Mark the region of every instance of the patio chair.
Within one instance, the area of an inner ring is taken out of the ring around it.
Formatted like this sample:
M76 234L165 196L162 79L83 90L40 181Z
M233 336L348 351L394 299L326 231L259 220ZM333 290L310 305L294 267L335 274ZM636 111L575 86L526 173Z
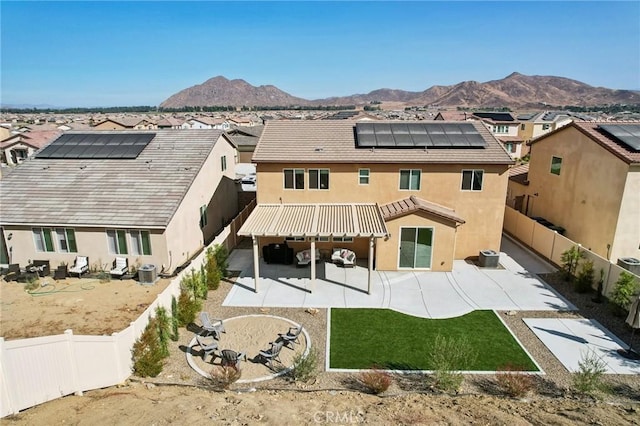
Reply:
M224 328L224 324L222 319L213 318L215 319L209 318L208 313L204 311L200 313L200 319L202 323L202 327L208 334L212 334L216 340L220 338L220 333L226 332ZM217 322L219 324L213 324Z
M8 271L4 278L4 280L8 282L11 281L17 281L21 274L20 264L9 264L8 269Z
M263 351L259 351L259 356L266 361L271 369L273 370L273 361L275 360L282 364L281 360L279 359L279 355L282 348L284 344L284 341L280 340L279 341L270 343L271 347L267 350Z
M230 366L238 369L238 365L241 360L246 361L246 354L243 352L237 352L227 349L221 350L221 366Z
M66 279L68 273L68 269L67 265L59 265L57 269L54 272L54 277L53 275L54 280L65 279Z
M309 265L311 262L311 251L309 249L298 252L296 255L297 266L299 267L303 267ZM317 264L320 260L320 253L319 249L315 249L315 261Z
M356 256L354 252L350 250L342 248L334 248L331 257L331 261L336 264L342 265L344 267L354 267L356 262Z
M50 264L49 260L35 260L30 264L26 266L26 271L31 272L37 273L41 277L45 277L50 275Z
M68 271L69 275L73 274L77 274L79 279L83 273L88 273L89 269L89 261L87 256L77 256L75 260L74 265Z
M120 279L126 274L128 273L128 259L124 257L116 257L113 263L112 270L111 268L110 274L112 277L116 277Z
M290 327L286 334L279 334L280 338L284 343L287 346L292 343L299 343L299 337L303 329L303 325L300 325L296 327Z
M213 355L212 362L216 356L214 352L218 348L218 344L215 340L209 344L204 342L204 337L200 336L196 334L195 337L197 344L200 348L202 353L202 359L204 362L207 355Z

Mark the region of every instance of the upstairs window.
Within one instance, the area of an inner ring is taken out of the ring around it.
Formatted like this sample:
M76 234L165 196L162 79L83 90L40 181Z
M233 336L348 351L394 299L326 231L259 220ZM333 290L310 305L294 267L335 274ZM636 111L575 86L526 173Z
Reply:
M508 126L506 125L495 125L494 128L494 133L502 133L500 134L508 133L509 131Z
M51 229L49 228L33 228L32 230L36 251L41 252L54 252L54 248Z
M304 189L304 169L284 169L284 189Z
M560 175L562 162L562 158L558 157L552 156L551 162L550 173L557 175Z
M370 169L359 169L358 177L359 179L359 184L362 185L367 185L369 184L370 176Z
M227 166L226 156L222 156L221 159L221 170L226 172Z
M309 169L309 189L320 189L325 190L329 189L329 169Z
M410 170L400 170L400 190L420 190L420 186L421 170L417 169L412 169Z
M481 191L483 183L483 170L462 170L462 190L467 191Z

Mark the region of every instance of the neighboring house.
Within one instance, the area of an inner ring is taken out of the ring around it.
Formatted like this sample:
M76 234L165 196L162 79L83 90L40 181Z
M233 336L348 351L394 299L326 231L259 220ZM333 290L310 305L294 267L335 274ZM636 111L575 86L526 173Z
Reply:
M182 123L183 125L183 120L173 117L165 117L167 118L163 118L157 122L157 128L160 129L181 129Z
M232 117L227 119L226 122L231 125L229 126L246 127L250 127L256 125L256 121L250 117L244 116L241 117Z
M4 140L10 136L11 136L11 124L7 124L4 123L0 124L0 141Z
M129 117L124 117L122 118L108 118L96 124L93 129L96 130L151 130L157 128L156 124L149 120L141 118Z
M510 179L508 204L531 217L541 217L552 223L565 229L565 235L602 256L614 262L620 257L640 257L640 123L616 122L574 122L530 142L531 154L528 173L518 176L519 182Z
M515 159L522 158L525 154L524 143L523 139L519 136L520 123L508 112L473 112L468 119L482 121L485 125L502 144L507 152Z
M31 160L18 167L2 180L0 196L4 201L0 213L0 222L11 262L25 266L31 259L50 260L53 267L60 262L72 263L77 255L88 256L91 267L108 270L117 255L127 257L130 265L155 264L158 272L171 273L201 250L237 213L237 194L234 171L235 148L221 132L216 130L184 131L157 130L152 131L68 132L56 139Z
M525 144L523 147L523 156L529 152L527 144L532 140L536 139L545 134L555 130L572 122L573 120L569 113L563 112L545 111L518 115L517 119L520 124L518 136Z
M452 271L453 260L476 256L484 249L500 250L500 245L509 166L514 162L487 128L479 122L383 122L355 123L348 120L320 121L271 121L266 124L253 156L257 175L257 206L239 234L254 237L254 248L285 241L297 251L309 247L311 238L320 250L346 248L354 251L361 260L369 258L378 270L419 270Z
M32 131L25 133L16 134L0 141L0 163L5 164L10 166L14 166L21 163L31 156L40 149L57 137L62 132L55 130L49 131Z
M231 128L231 124L227 120L223 118L218 118L208 117L204 117L192 118L182 123L181 127L184 129L212 129L227 130Z
M433 120L444 121L466 121L471 114L464 111L439 111L433 119Z
M264 128L263 124L250 127L236 127L226 132L226 133L237 147L239 157L238 162L241 163L251 163L251 159L256 146Z

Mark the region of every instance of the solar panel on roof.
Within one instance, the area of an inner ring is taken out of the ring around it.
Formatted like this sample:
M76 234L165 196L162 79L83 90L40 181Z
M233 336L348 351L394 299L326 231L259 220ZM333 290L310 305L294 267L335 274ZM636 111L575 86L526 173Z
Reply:
M624 124L622 125L600 125L599 128L611 136L612 136L627 147L635 151L640 151L640 125Z
M64 134L55 140L36 155L36 158L69 159L135 159L155 136L155 133L110 133L106 134L96 133L77 134Z
M453 148L481 148L487 145L485 140L472 123L442 123L427 122L423 123L356 123L357 147L408 148L423 148L430 147Z

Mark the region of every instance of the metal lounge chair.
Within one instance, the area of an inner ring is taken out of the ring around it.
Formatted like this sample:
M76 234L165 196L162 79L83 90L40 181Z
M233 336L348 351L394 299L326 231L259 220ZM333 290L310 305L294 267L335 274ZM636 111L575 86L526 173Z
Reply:
M243 352L237 352L227 349L221 350L221 366L228 366L238 368L238 365L241 360L246 360L246 354Z
M202 323L202 327L208 334L212 334L216 340L220 338L220 333L226 332L224 326L223 320L214 318L214 319L209 318L208 313L204 311L200 313L200 319Z
M273 361L275 360L282 364L281 360L279 359L279 355L282 348L284 344L284 341L280 340L272 343L270 349L263 351L259 351L259 356L263 358L268 363L269 367L273 370Z
M213 355L212 361L216 356L214 352L219 347L215 339L212 343L208 344L203 341L204 338L196 334L195 336L197 344L200 348L202 353L202 358L204 362L207 355Z
M287 333L279 334L280 338L283 342L285 346L287 346L292 343L299 343L299 337L302 331L303 327L304 326L300 325L296 327L290 327Z
M112 270L110 270L110 275L113 277L118 277L120 280L128 271L128 259L124 257L116 257L113 263Z
M87 256L77 256L74 263L73 267L68 270L68 274L77 274L79 279L83 273L88 273L89 269L89 261Z

